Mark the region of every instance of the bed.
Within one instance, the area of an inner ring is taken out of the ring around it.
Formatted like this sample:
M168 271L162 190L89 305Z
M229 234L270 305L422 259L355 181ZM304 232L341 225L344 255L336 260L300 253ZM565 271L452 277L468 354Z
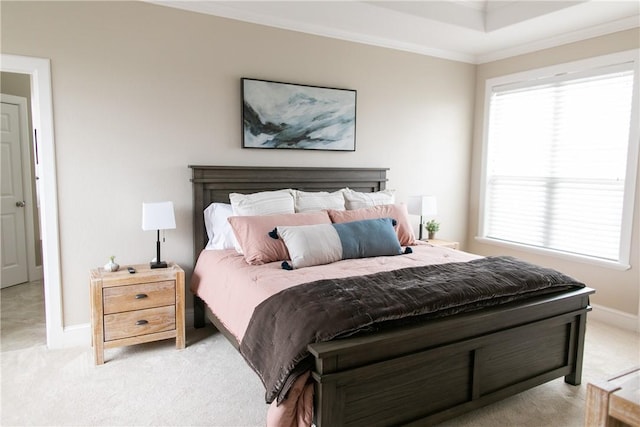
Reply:
M589 297L594 291L587 287L560 290L495 306L433 318L425 317L416 322L380 328L374 331L328 341L309 344L306 349L311 356L309 381L313 383L313 417L316 426L432 425L560 377L570 384L579 385L581 381L586 318L590 310ZM237 192L246 194L288 188L306 191L334 191L346 187L363 192L377 192L386 189L386 168L290 168L211 166L189 166L192 170L194 241L194 254L199 255L208 241L202 213L212 202L229 203L229 193ZM241 348L237 338L199 296L194 295L195 327L203 327L206 317L223 333L236 348Z

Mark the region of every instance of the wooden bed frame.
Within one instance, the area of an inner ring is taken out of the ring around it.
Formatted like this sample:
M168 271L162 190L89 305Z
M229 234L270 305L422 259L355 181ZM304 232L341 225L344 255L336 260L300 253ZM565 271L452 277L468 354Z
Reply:
M562 376L568 384L579 385L581 381L586 318L592 289L584 288L534 298L525 301L429 321L414 326L361 335L329 342L312 344L308 348L316 360L312 376L315 388L314 413L316 426L432 425ZM368 192L383 190L386 185L386 168L294 168L191 166L194 203L194 254L198 255L207 242L202 212L212 202L229 202L229 192L248 193L285 188L294 188L306 191L333 191L345 187ZM195 295L195 327L204 326L205 309L203 301ZM208 313L213 324L238 348L238 343L215 316Z

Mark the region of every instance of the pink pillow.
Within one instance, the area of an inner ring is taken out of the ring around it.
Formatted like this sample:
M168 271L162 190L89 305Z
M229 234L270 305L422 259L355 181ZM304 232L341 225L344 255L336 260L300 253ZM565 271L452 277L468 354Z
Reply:
M329 217L333 223L341 223L367 219L385 218L386 217L397 220L396 232L401 245L406 246L415 244L415 235L409 221L407 208L405 204L398 205L390 204L388 205L381 205L358 209L341 211L337 210L328 210Z
M313 212L256 216L233 216L228 218L245 259L250 264L257 265L271 262L289 260L289 254L282 239L274 239L267 234L278 226L290 226L324 224L332 224L326 211Z

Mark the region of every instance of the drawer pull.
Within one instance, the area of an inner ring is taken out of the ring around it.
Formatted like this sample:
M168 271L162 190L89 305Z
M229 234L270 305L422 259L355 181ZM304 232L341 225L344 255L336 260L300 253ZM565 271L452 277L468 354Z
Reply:
M143 299L148 297L148 295L143 293L139 294L137 294L135 295L135 299Z
M148 324L148 321L146 320L138 320L137 322L136 320L136 325L144 325Z

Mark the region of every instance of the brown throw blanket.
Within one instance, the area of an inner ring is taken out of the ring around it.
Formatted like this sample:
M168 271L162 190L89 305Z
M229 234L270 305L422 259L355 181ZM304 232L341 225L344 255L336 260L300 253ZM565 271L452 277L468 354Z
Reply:
M270 403L277 398L281 403L296 377L312 367L312 359L307 349L308 344L326 341L356 333L390 321L422 319L427 315L439 317L496 305L544 294L585 286L570 277L551 269L541 267L510 257L489 257L470 261L408 268L362 276L322 280L297 286L284 290L262 302L255 310L240 346L240 352L260 377L266 389L266 402Z

